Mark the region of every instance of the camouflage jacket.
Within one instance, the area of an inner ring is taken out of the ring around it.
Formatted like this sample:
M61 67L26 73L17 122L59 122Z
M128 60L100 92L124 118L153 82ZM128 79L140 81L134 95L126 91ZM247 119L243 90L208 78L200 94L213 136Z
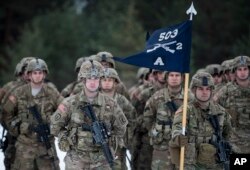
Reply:
M116 92L113 98L118 104L124 113L125 115L128 120L128 124L126 133L124 137L124 139L126 146L128 146L132 138L132 136L135 126L136 120L135 122L136 111L134 107L126 97Z
M168 143L171 137L171 133L173 118L175 113L180 106L181 106L183 102L184 92L183 90L179 93L175 95L171 95L167 87L162 89L156 92L150 97L145 106L143 118L143 128L147 129L148 133L150 137L150 141L151 145L154 145L154 147L160 149L164 149L164 150L168 148Z
M84 124L84 126L91 126L92 120L88 117L86 113L80 109L89 104L89 102L83 91L81 93L65 98L51 118L51 133L60 137L58 138L66 137L72 148L78 152L84 151L100 151L103 149L98 145L93 143L93 137L92 132L86 129L82 128ZM122 139L125 133L127 124L127 120L121 109L115 101L111 98L102 94L103 93L98 93L98 96L96 96L91 104L98 120L105 123L108 129L111 133L111 136L116 136Z
M185 163L190 164L195 164L198 162L207 166L212 166L217 164L216 149L214 145L210 144L211 139L215 130L209 120L209 115L217 115L222 136L227 140L231 133L232 129L230 121L230 115L226 112L224 108L217 104L210 101L209 108L205 109L200 108L199 104L196 100L192 100L194 101L189 102L187 108L187 120L186 129L185 133L188 138L188 144L185 148ZM174 140L176 136L182 134L182 116L183 106L181 106L175 114L173 123L172 132L172 139Z
M1 107L5 104L8 99L9 95L14 92L17 88L25 84L26 84L26 82L20 78L18 78L14 81L12 81L3 86L2 91L1 89L0 99ZM1 123L5 129L6 128L7 128L6 122L6 118L8 117L6 112L2 112L1 115Z
M44 83L42 88L36 96L32 96L31 91L31 87L30 83L22 86L17 89L11 94L6 102L3 107L4 111L8 113L8 117L6 120L7 125L9 128L11 135L18 136L18 140L24 143L37 143L38 141L37 133L32 130L38 125L38 121L34 118L33 114L29 109L29 107L36 105L39 113L40 113L44 124L50 124L50 117L56 109L59 104L64 98L52 87Z
M217 102L226 109L231 114L232 118L232 125L235 127L243 129L250 129L250 116L249 118L250 112L250 83L249 86L245 88L241 87L235 82L230 82L214 95L214 100Z
M61 95L65 98L70 96L73 92L76 86L79 82L77 81L75 81L69 84L61 91Z

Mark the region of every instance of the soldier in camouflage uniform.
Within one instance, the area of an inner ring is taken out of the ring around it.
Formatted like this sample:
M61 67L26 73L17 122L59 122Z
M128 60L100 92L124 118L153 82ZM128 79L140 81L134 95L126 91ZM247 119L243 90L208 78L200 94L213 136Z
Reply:
M138 82L130 88L129 88L128 92L130 96L130 100L131 98L133 93L139 86L143 84L144 76L145 69L148 69L146 68L142 67L138 69L137 73L136 78Z
M223 78L225 83L230 82L231 82L230 74L231 66L233 65L231 65L233 61L233 59L228 59L230 60L226 60L221 63L221 64L223 71Z
M211 98L213 94L214 84L212 76L209 73L202 72L195 74L192 78L190 86L191 90L195 97L193 100L188 103L187 110L187 119L186 130L185 132L186 136L182 135L182 119L183 105L176 111L174 118L172 132L172 138L169 144L170 144L171 149L177 149L177 152L171 152L171 158L178 167L180 162L175 157L179 158L179 151L180 147L185 146L185 155L184 166L185 170L202 170L209 169L214 170L219 169L223 170L223 165L217 162L216 147L209 142L212 140L213 133L218 130L219 135L223 135L224 139L228 139L231 131L230 116L220 105L214 103ZM219 128L215 129L210 121L211 118L218 120L218 127L221 127L219 132Z
M79 80L78 82L77 80L69 84L61 91L61 95L65 98L70 96L73 92L79 82ZM78 74L81 66L83 62L89 59L88 57L82 57L78 58L76 62L75 69L76 74Z
M56 153L54 142L54 137L48 133L49 127L50 119L51 114L55 111L58 105L63 99L61 95L55 89L44 82L45 76L49 73L46 63L41 59L35 58L37 59L33 59L28 63L27 70L29 76L30 82L22 86L17 89L9 96L7 102L3 105L3 109L7 114L6 122L9 131L13 136L17 137L16 145L16 157L13 165L11 165L11 169L22 170L45 169L59 169L59 162ZM41 125L37 120L32 112L29 108L35 105L42 119L43 123L43 127L47 129L48 137L49 142L52 147L48 151L44 142L38 135L41 131L36 129Z
M105 158L101 145L93 142L93 135L91 131L92 121L88 113L84 109L88 105L92 106L98 120L106 125L108 133L111 137L110 139L115 138L122 139L125 133L127 124L127 119L119 106L113 99L99 92L99 88L100 78L103 67L99 62L90 60L84 62L81 67L78 76L78 80L81 80L84 85L82 92L64 99L64 100L59 106L57 110L53 115L51 119L51 133L58 136L59 144L59 148L67 153L64 159L66 167L66 170L99 169L103 169L105 170L110 169L109 165ZM118 143L118 145L122 145L124 143Z
M125 115L128 120L128 125L126 133L124 137L125 145L123 148L118 148L116 156L117 154L118 156L118 160L116 160L116 162L121 161L119 162L120 166L116 166L115 169L127 169L126 166L126 148L130 148L131 143L130 142L132 139L132 134L134 126L136 113L135 114L135 109L133 105L129 102L127 98L120 94L116 92L116 85L119 84L120 80L118 74L115 69L111 68L105 68L103 74L101 78L101 92L109 96L115 100L123 111Z
M142 91L143 90L149 87L151 87L154 81L154 77L152 71L152 69L147 68L143 68L142 73L142 84L138 86L135 90L130 93L130 96L131 102L134 106L138 100L139 96L139 95Z
M166 78L165 73L164 71L156 70L152 70L152 72L154 76L154 82L151 87L149 87L145 89L138 95L138 99L134 105L136 109L138 114L137 121L136 130L133 139L134 144L132 144L136 147L133 149L133 154L132 156L134 169L149 169L151 168L151 164L153 148L150 144L150 142L148 134L143 130L142 125L142 121L144 109L147 100L157 91L165 87L166 85Z
M164 88L156 92L151 96L147 102L144 110L143 123L143 128L147 130L150 138L150 144L153 145L154 150L153 151L151 168L152 170L165 169L169 170L174 169L174 165L171 162L168 144L171 138L171 131L174 114L178 108L182 105L183 101L184 92L182 88L182 82L183 78L181 73L175 72L168 72L166 76L167 76L167 86Z
M206 67L206 72L207 72L212 75L215 87L214 92L215 93L221 89L219 88L221 88L226 84L224 83L223 82L223 70L221 66L222 65L216 64L211 64Z
M250 153L250 117L249 119L250 111L250 82L249 78L250 58L247 56L239 56L234 59L234 63L235 77L236 78L235 82L228 83L227 85L223 87L220 91L215 94L214 99L216 101L221 105L226 108L232 117L232 123L233 127L238 134L234 133L230 139L233 147L233 151L237 153Z
M2 91L0 95L1 97L0 96L1 105L4 105L8 99L9 95L19 87L25 84L29 81L28 78L26 70L28 63L34 57L25 57L17 64L14 75L15 75L16 79L16 80L7 83L7 84L3 86ZM14 163L15 155L16 148L15 147L16 138L13 136L8 132L7 131L6 138L7 139L5 142L6 146L6 150L4 150L4 159L5 169L8 170L10 169L12 163L13 164ZM3 128L8 130L6 124L6 119L8 116L6 112L2 112L1 115L1 123L3 127Z
M113 58L113 55L111 53L104 51L100 52L98 52L94 58L95 60L99 62L106 68L114 68L115 70L115 62ZM116 91L124 96L129 100L129 95L128 91L126 87L122 81L121 80L119 84L117 84Z

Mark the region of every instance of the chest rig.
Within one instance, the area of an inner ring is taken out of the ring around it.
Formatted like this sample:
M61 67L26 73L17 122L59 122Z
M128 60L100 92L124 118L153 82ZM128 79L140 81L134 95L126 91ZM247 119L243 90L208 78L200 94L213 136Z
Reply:
M190 137L189 138L189 142L192 143L198 143L196 144L205 143L209 143L210 140L214 132L214 129L209 119L212 117L210 116L217 115L218 117L219 125L221 129L223 124L224 118L221 112L220 111L214 104L210 103L210 105L208 109L201 109L198 104L199 103L194 102L189 109L188 118L187 128L187 132Z

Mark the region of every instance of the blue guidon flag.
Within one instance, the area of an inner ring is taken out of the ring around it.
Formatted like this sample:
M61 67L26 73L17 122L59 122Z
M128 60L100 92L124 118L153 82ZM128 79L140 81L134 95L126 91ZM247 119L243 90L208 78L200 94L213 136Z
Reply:
M184 73L189 73L190 61L191 42L192 32L192 21L188 20L179 24L164 28L154 31L147 41L145 50L141 52L131 56L124 58L114 57L115 60L124 63L132 65L160 70L172 71Z

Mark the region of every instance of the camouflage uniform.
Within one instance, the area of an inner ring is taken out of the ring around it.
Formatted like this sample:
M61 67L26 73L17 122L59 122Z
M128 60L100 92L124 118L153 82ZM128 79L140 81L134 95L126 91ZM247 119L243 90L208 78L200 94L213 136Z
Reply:
M168 144L171 138L171 131L174 113L179 107L182 103L184 94L183 91L177 94L172 95L168 88L163 88L155 93L147 102L145 107L143 121L143 127L147 129L150 139L150 144L153 145L154 150L153 151L152 161L151 168L155 170L156 169L174 169L174 165L171 163L169 149Z
M230 77L230 72L232 72L232 69L233 59L228 59L230 60L226 60L221 63L221 66L223 70L223 75L224 83L230 82L232 81Z
M113 98L118 104L124 113L126 117L128 120L128 125L125 136L124 135L125 148L118 148L118 151L116 155L118 155L119 153L118 160L120 156L120 162L121 166L120 167L116 166L115 169L127 169L126 165L126 148L127 148L130 149L131 149L131 145L130 141L132 140L132 135L135 124L135 120L136 112L134 107L127 98L120 94L116 92L115 93L115 89L111 89L114 90ZM115 80L116 84L120 83L120 79L115 69L111 68L105 68L104 71L102 78L112 78ZM101 90L104 94L106 93L102 91L102 87Z
M49 127L49 123L51 114L55 111L58 105L63 99L60 95L59 92L50 86L44 83L40 91L34 97L31 92L32 88L30 82L18 88L14 93L10 95L3 107L4 111L9 115L6 119L6 123L9 131L13 136L17 137L16 148L16 156L14 164L11 167L11 169L25 170L40 169L59 169L59 162L56 153L54 142L54 137L50 135L49 137L49 141L52 147L50 150L47 150L43 142L38 138L38 133L34 130L38 127L38 122L33 116L29 108L30 107L36 105L40 113L45 126ZM46 64L43 60L39 59L32 59L28 65L27 71L30 72L37 70L42 70L48 74L48 69Z
M231 142L233 147L233 151L237 153L250 153L250 117L249 119L250 111L250 80L245 80L249 83L247 87L243 87L238 84L237 81L229 83L225 86L217 93L215 94L214 99L216 101L222 106L227 109L227 111L231 114L232 118L232 124L236 133L233 133L232 137L230 139ZM250 67L250 61L249 57L245 56L239 56L234 59L234 69L235 69L240 66L248 66L248 71Z
M162 84L157 81L150 87L145 89L138 95L138 99L135 103L135 107L137 111L138 117L136 118L137 120L136 126L133 139L133 149L132 147L133 154L132 152L133 168L136 169L151 169L152 156L153 148L150 144L150 140L148 135L145 131L142 126L142 122L144 109L146 102L155 92L161 89L166 85ZM154 72L153 70L153 74L155 74ZM157 70L154 71L157 72Z
M212 76L214 80L215 83L216 81L215 86L214 93L218 92L218 91L226 84L222 82L222 78L223 70L222 66L218 64L211 64L206 67L206 72L207 72L212 75Z
M193 170L200 169L198 170L213 169L223 169L222 164L217 163L216 148L210 142L215 131L215 130L209 120L209 116L215 115L218 119L218 123L220 127L222 136L228 139L231 131L230 117L228 113L220 105L213 103L210 96L210 100L206 102L208 105L206 109L202 108L197 98L189 102L187 108L187 119L186 130L185 132L186 136L182 135L182 118L183 106L180 107L175 114L173 123L172 134L172 138L169 144L170 144L172 150L171 152L171 158L177 166L179 165L179 161L174 161L179 159L180 147L185 145L185 155L184 166L185 170ZM201 72L196 74L192 78L190 87L192 91L196 95L196 87L206 86L210 86L212 91L214 86L212 78L210 74ZM175 152L172 151L175 149Z
M92 57L93 59L99 62L105 67L114 68L115 70L115 62L113 58L113 55L111 53L104 51L100 52L99 52L94 56ZM127 98L129 101L130 99L129 94L127 89L123 82L121 80L119 84L117 84L116 91L117 93L121 94ZM108 63L108 65L104 64L107 63Z
M71 95L74 90L76 86L79 82L80 81L75 81L69 84L61 91L61 95L64 97L67 97ZM80 57L76 62L75 68L75 72L78 74L79 71L81 66L84 61L89 60L89 57Z
M58 135L59 145L60 149L67 152L66 156L64 159L66 166L66 170L89 169L110 169L108 162L106 161L101 145L93 143L93 135L89 128L82 128L85 127L90 127L92 124L92 120L88 117L86 113L80 109L85 107L87 105L91 104L98 120L106 124L107 128L111 133L111 139L122 139L125 133L127 124L127 120L121 109L115 101L111 98L97 91L97 96L93 97L93 101L89 101L88 97L85 94L85 85L83 89L80 93L69 97L64 100L60 105L57 110L53 115L51 119L51 133L57 135ZM78 80L82 79L83 83L88 78L96 77L100 77L100 72L102 71L102 67L99 62L93 61L87 61L82 64L80 71L78 75ZM119 146L123 143L118 143Z
M27 83L27 79L26 81L24 77L22 77L30 60L34 58L32 57L25 57L17 64L14 75L17 77L16 80L10 82L3 86L2 91L1 98L0 96L1 105L4 105L8 99L9 95L14 92L17 88ZM4 160L5 168L6 170L10 169L12 163L13 164L14 163L15 155L16 148L15 147L16 137L12 136L9 132L7 132L6 137L7 140L5 142L6 146L6 150L4 150ZM6 119L8 116L6 112L2 112L1 115L1 123L3 127L3 128L8 130L6 124Z

